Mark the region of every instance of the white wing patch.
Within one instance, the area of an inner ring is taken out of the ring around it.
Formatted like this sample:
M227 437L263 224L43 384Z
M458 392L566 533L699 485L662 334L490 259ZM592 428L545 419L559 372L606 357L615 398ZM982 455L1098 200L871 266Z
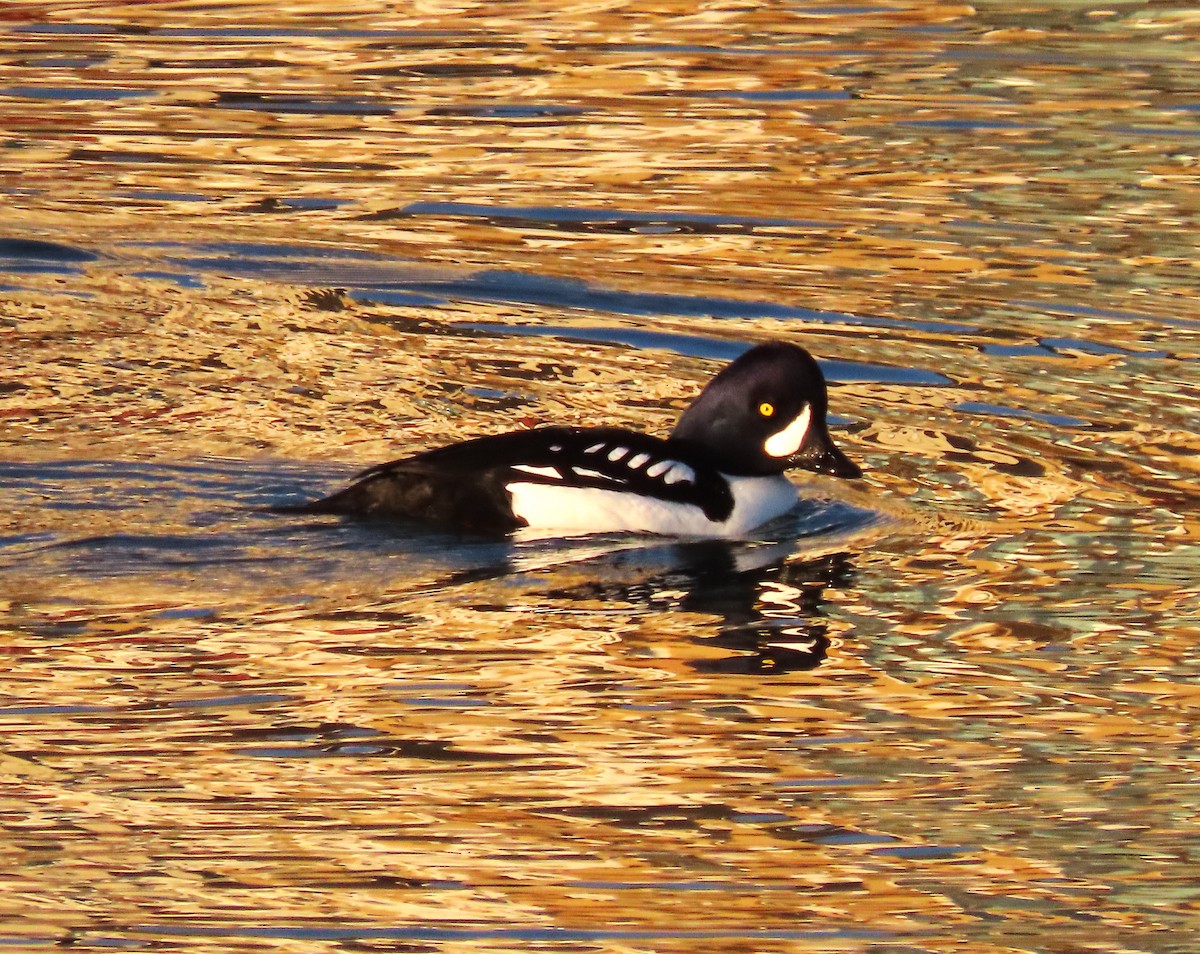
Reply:
M770 436L764 443L764 449L768 455L777 458L789 457L797 452L802 445L808 432L811 419L811 408L810 404L805 404L802 410L786 427Z
M552 467L541 467L532 465L518 464L511 469L539 476L546 477L557 480L561 480L562 476L556 468Z
M610 480L609 476L601 472L579 466L575 466L570 469L578 476L593 478L601 480Z
M589 447L585 449L584 453L589 454L597 453L603 449L606 445L602 442L600 442Z
M639 453L627 462L627 466L632 469L638 469L651 459L651 455L644 453Z
M669 485L679 483L694 484L696 476L694 471L691 467L679 462L671 462L671 465L663 476L664 482Z
M620 460L629 453L629 448L618 446L607 454L608 460L615 462Z
M689 466L680 462L668 459L658 461L651 465L645 472L647 477L654 478L662 477L664 483L668 484L683 483L694 484L696 479L695 471ZM630 461L628 466L634 466L634 462Z

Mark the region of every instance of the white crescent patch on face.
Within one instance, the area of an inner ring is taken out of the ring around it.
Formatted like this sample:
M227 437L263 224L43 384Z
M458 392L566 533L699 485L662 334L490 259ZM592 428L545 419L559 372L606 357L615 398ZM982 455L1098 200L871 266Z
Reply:
M801 447L807 435L811 420L811 405L806 403L800 412L787 426L773 434L764 443L764 449L767 454L776 458L784 458L795 454Z

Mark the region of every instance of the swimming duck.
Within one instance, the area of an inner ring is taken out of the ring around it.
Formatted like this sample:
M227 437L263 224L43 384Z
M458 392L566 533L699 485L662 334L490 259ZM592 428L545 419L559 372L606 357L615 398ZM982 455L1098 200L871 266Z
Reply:
M505 534L526 528L541 536L571 536L603 532L631 532L687 537L738 538L794 507L799 489L783 475L792 466L843 478L859 478L862 471L833 444L826 426L827 388L818 364L803 347L773 341L751 348L717 374L684 412L666 440L623 428L551 426L476 438L379 465L360 473L350 486L318 501L276 508L287 512L426 521L469 532Z

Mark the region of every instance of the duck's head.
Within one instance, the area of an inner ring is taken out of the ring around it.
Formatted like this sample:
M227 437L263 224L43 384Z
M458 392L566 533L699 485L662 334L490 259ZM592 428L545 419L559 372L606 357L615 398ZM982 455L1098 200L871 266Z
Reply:
M782 341L753 347L717 374L684 413L670 436L703 448L724 472L745 475L773 475L794 467L844 478L859 478L863 472L833 444L826 425L827 391L824 377L815 360L803 348Z

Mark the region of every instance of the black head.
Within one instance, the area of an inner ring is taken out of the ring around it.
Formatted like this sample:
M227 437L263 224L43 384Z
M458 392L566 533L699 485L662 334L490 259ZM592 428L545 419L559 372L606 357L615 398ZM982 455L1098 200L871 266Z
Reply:
M746 475L772 475L794 466L847 479L861 477L861 470L833 445L826 426L827 396L825 381L817 363L803 348L780 341L754 347L721 371L685 411L671 436L703 448L725 472Z

